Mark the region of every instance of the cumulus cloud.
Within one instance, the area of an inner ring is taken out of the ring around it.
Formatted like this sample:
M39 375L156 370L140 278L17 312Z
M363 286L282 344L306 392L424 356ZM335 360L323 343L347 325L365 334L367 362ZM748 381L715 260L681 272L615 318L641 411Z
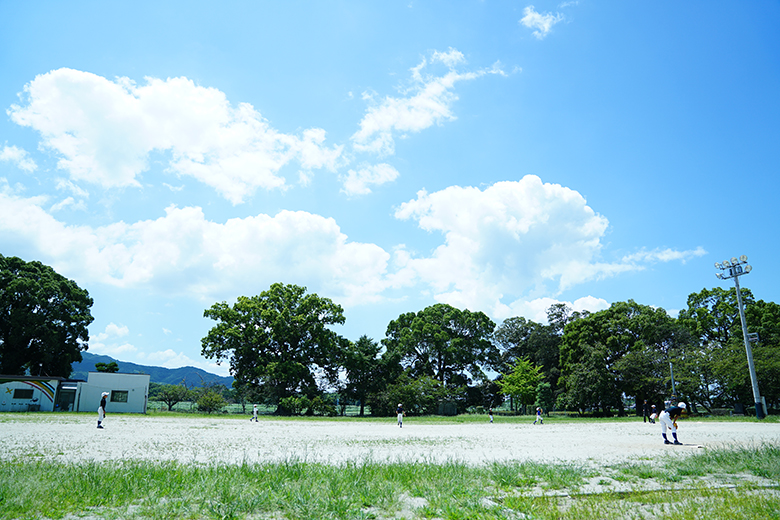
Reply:
M5 162L10 162L16 165L20 169L29 173L34 171L37 169L37 165L34 160L30 158L28 153L26 150L13 146L7 146L6 144L0 152L0 161Z
M89 343L89 352L96 354L107 355L112 357L125 356L136 353L138 349L133 345L121 339L129 334L129 329L125 326L116 324L112 322L105 327L104 331L91 336Z
M127 78L108 79L86 72L63 68L38 76L24 87L25 104L12 106L7 112L16 124L30 127L40 133L43 146L59 154L58 167L68 172L71 179L93 183L107 188L140 186L139 178L148 167L148 156L153 151L171 151L169 169L176 174L190 176L210 186L234 204L241 203L257 189L283 188L286 184L281 168L295 162L304 170L325 168L335 170L343 147L325 147L325 130L315 128L305 130L298 136L277 131L251 104L241 103L233 107L220 90L199 86L187 78L146 78L145 84L139 85Z
M548 297L537 298L532 300L517 300L508 305L500 303L497 306L493 316L498 320L502 320L516 316L522 316L538 323L547 323L547 311L554 305L563 303L574 311L580 312L587 311L592 313L609 308L610 304L602 298L598 298L591 296L585 296L572 301L564 301Z
M419 192L417 198L400 205L395 212L396 218L415 220L421 229L442 234L445 241L428 256L417 257L409 251L401 251L395 256L407 276L429 286L436 299L456 306L487 309L494 315L533 309L529 302L556 295L586 281L606 278L622 272L639 270L644 267L636 258L607 263L601 259L602 239L608 227L607 219L595 212L578 192L559 185L544 183L537 176L529 175L518 181L499 182L484 189L454 186L434 193ZM679 258L670 251L652 258L666 261ZM604 304L596 300L596 306Z
M452 48L445 52L435 52L412 69L411 85L403 91L401 97L388 96L377 102L372 94L364 93L363 98L374 103L369 109L359 124L360 128L351 138L353 148L359 152L367 152L384 156L393 154L395 149L395 137L419 132L432 126L456 119L451 107L458 98L454 91L456 84L462 81L472 80L487 74L504 74L499 66L470 72L459 72L456 67L466 62L462 53ZM428 68L437 64L442 64L448 69L446 73L439 76L427 73Z
M378 186L393 181L399 176L399 172L389 164L383 163L375 165L364 165L356 170L350 169L347 174L341 177L343 185L342 191L349 195L364 195L372 192L370 186Z
M39 251L39 257L49 260L56 269L80 280L98 282L126 288L151 287L168 295L185 295L205 300L231 298L245 290L248 279L262 288L280 280L315 288L345 304L376 300L386 287L384 276L390 256L380 246L349 241L334 220L302 211L282 211L274 216L264 215L230 219L223 223L207 221L200 207L168 207L160 218L131 223L117 222L106 226L66 225L44 210L45 197L25 198L14 194L6 187L0 194L0 226L5 236L16 236Z
M564 20L564 15L548 13L543 14L536 12L533 5L529 5L523 10L524 16L519 23L524 26L534 30L533 35L540 40L545 38L549 33L554 25Z

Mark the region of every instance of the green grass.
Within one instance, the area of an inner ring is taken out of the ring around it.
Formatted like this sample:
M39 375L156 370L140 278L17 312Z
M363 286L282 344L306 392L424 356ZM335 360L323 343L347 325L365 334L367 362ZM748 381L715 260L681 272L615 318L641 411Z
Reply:
M363 519L404 518L479 519L548 518L667 518L675 520L709 518L780 518L780 446L765 444L730 450L705 450L684 458L674 457L596 469L567 464L544 464L528 462L493 463L476 467L452 461L444 464L349 462L334 466L291 460L278 463L231 465L221 464L207 465L137 461L117 462L57 463L27 458L0 462L0 519L61 519L67 516L114 519ZM643 490L641 485L621 491L614 489L620 475L626 476L630 486L650 480L660 483L665 491ZM600 492L580 492L590 478L605 486Z

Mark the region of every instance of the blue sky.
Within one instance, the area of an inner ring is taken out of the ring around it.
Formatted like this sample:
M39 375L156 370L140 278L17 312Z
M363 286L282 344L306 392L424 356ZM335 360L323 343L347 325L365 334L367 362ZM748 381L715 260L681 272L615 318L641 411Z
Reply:
M0 253L46 263L88 290L95 301L89 351L128 361L171 367L194 365L225 375L228 370L200 357L200 340L214 323L201 316L213 303L261 293L276 281L301 285L344 306L346 323L335 330L354 341L362 334L381 340L389 320L438 302L488 313L497 323L514 315L544 322L545 310L556 301L593 312L629 298L677 314L693 291L730 284L715 279L715 262L746 253L755 270L741 281L757 298L780 302L777 239L780 147L780 4L773 2L448 2L0 2L0 186Z

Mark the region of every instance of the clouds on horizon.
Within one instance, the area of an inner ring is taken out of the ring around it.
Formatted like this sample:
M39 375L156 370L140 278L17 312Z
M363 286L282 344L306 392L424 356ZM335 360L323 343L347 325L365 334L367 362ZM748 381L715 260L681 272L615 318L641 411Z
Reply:
M231 299L246 289L246 280L252 279L262 287L281 279L306 286L349 306L385 301L389 290L405 288L457 306L483 310L499 317L531 300L553 296L589 280L607 278L623 272L640 270L650 262L682 261L705 253L701 248L692 251L658 250L633 254L610 263L601 259L602 242L609 221L594 211L578 192L559 185L543 183L539 177L528 174L519 181L501 181L484 189L453 186L433 193L419 192L417 198L398 205L394 215L397 219L414 221L421 230L441 235L441 243L428 254L420 254L399 243L391 252L375 244L350 241L335 220L304 211L281 211L273 216L262 214L218 222L209 221L202 208L169 206L159 218L128 223L120 221L103 226L71 225L57 219L47 207L47 196L23 197L9 186L0 184L0 228L5 236L29 244L41 257L68 276L127 289L145 287L160 294L186 296L200 300Z
M384 248L374 243L352 241L336 220L306 211L281 210L275 214L241 215L215 222L201 206L189 205L146 208L146 219L99 224L67 222L68 210L87 210L93 186L116 192L154 182L176 193L184 188L164 173L195 179L237 206L259 190L288 190L290 169L297 170L303 190L316 169L332 173L348 197L365 196L402 175L386 158L395 154L395 141L456 119L457 84L491 74L505 75L500 66L464 72L465 56L454 48L444 52L435 51L411 69L407 85L395 96L363 95L369 104L354 133L342 144L326 144L326 129L310 128L292 134L277 130L250 103L231 104L219 89L199 86L187 78L147 79L141 86L126 78L109 79L73 69L58 69L38 76L26 85L22 103L7 110L11 120L40 134L39 149L53 153L63 177L36 180L50 188L45 194L27 194L28 187L0 178L0 235L30 251L68 277L127 290L142 289L151 294L192 298L201 301L228 300L278 281L300 284L347 307L386 303L403 291L408 295L486 312L496 320L518 315L541 321L563 292L583 283L643 269L654 262L686 261L706 253L702 250L642 249L611 261L603 250L609 223L576 191L531 175L482 187L452 186L429 193L424 191L390 209L394 218L429 234L431 248L422 252L400 243ZM127 339L128 331L112 323L92 339L91 350L112 355L129 353L171 365L178 363L206 366L170 349L143 354ZM0 161L9 162L29 176L40 169L27 151L7 144L0 152ZM531 5L526 25L546 35L559 18L536 13ZM609 306L604 299L585 295L568 303L576 310L599 310ZM151 154L165 151L168 168L161 174L149 168Z

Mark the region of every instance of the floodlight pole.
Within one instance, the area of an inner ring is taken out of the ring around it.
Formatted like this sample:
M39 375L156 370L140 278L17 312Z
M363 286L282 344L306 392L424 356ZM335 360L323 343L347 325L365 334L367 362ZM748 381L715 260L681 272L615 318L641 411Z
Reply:
M755 405L756 415L757 419L763 419L765 415L759 389L747 327L739 283L739 276L749 273L752 269L748 264L744 270L741 265L747 263L747 257L743 255L738 262L736 258L732 258L730 262L726 260L723 264L715 263L716 267L728 273L728 275L718 273L718 278L723 279L733 278L735 283L739 311L745 348L747 357Z

